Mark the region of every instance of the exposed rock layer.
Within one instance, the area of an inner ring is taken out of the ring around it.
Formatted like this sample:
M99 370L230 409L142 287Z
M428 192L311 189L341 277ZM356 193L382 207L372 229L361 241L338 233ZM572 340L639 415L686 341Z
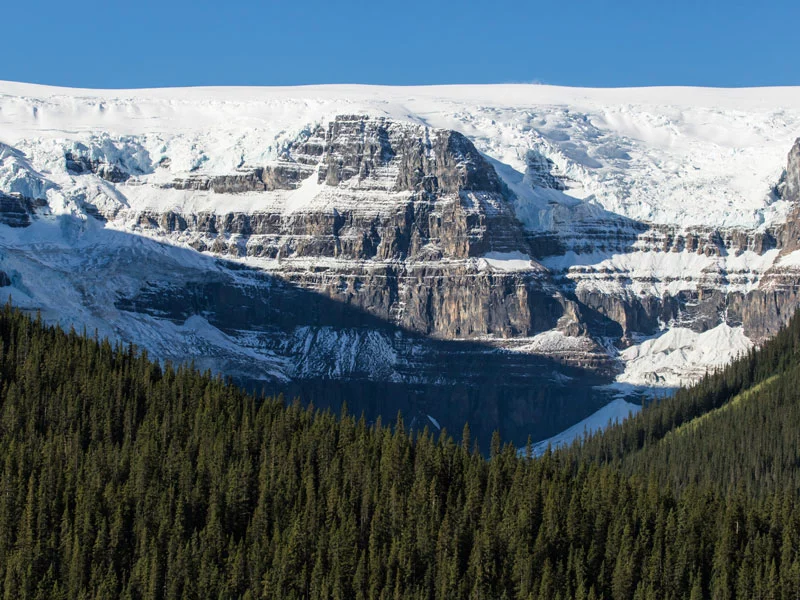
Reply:
M670 325L704 332L722 322L740 326L755 341L773 334L798 304L799 275L776 261L798 248L798 208L786 223L756 230L652 225L623 217L573 199L551 208L550 220L536 232L524 228L514 212L519 200L491 164L462 133L352 114L304 131L264 165L241 164L227 173L193 167L170 179L170 157L154 161L132 141L137 158L132 162L111 142L64 152L67 173L82 182L79 207L85 214L108 222L106 226L145 235L215 257L197 274L182 265L157 272L158 252L144 256L154 262L146 280L127 282L114 291L114 308L136 320L167 320L184 333L198 316L222 336L215 356L243 381L307 381L356 380L397 385L392 401L423 415L431 395L458 385L469 391L454 395L448 411L456 419L476 418L481 397L488 424L519 425L536 416L530 390L533 380L546 387L549 397L559 397L561 386L595 398L580 381L607 382L620 368L614 352ZM522 183L557 194L569 189L569 181L544 154L528 152ZM0 196L0 219L13 226L27 226L36 210L35 202L18 196ZM798 149L793 150L779 190L783 200L797 203ZM179 201L129 203L143 187ZM248 353L263 359L279 375L263 377ZM93 286L82 281L79 292L91 303ZM228 344L245 351L238 358L227 358ZM107 272L112 279L125 270L116 265ZM152 168L159 171L152 185L146 178Z
M670 276L631 273L595 264L545 271L534 259L525 271L503 272L479 260L493 251L543 259L572 252L582 255L693 255L721 259L778 250L784 254L798 248L797 211L786 223L759 230L649 225L607 213L539 233L526 232L515 218L510 193L489 163L462 134L355 116L342 116L289 145L279 164L234 175L187 179L172 186L221 193L292 189L314 173L325 190L337 190L329 203L296 212L138 212L128 215L138 226L185 243L200 251L237 258L267 259L271 271L296 284L360 308L409 330L442 338L530 336L556 327L573 335L611 337L624 347L634 335L653 335L667 323L703 332L722 322L742 326L749 337L758 341L776 332L796 307L798 278L777 268L764 273L723 267ZM559 191L567 188L563 179L553 174L553 164L533 152L527 157L530 183ZM792 149L780 192L785 200L797 201L800 175L800 142ZM367 210L355 199L372 195L392 197L380 210ZM335 259L310 268L303 260ZM632 291L631 283L644 290L652 282L654 291Z
M6 194L0 191L0 223L14 227L25 227L29 225L36 209L46 206L46 202L42 200L27 198L18 194Z

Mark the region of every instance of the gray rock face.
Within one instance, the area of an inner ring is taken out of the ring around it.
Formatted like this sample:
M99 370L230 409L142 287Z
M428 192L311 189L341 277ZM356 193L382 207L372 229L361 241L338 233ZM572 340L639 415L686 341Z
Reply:
M653 335L666 323L703 332L723 322L733 326L743 326L746 335L758 343L773 335L785 324L799 306L800 278L794 269L781 267L778 263L763 273L755 272L744 263L733 261L745 253L759 257L777 249L780 258L800 248L800 139L789 153L786 169L778 188L783 199L796 204L785 222L764 229L752 230L734 228L688 227L642 224L604 215L558 231L530 236L534 255L541 259L560 255L569 249L577 253L626 254L666 261L666 255L693 255L725 259L726 268L718 270L676 273L673 280L649 281L641 275L592 265L554 272L555 280L569 297L571 288L589 313L593 312L617 325L618 329L605 327L623 340L634 333ZM672 281L693 284L694 290L670 294L634 294L629 291L633 283L643 288L651 284L667 285ZM603 291L604 286L626 291L611 292ZM648 258L637 258L641 262L647 262Z
M724 305L727 310L727 319L732 324L742 324L746 335L752 339L760 341L773 336L788 322L800 304L800 278L794 277L786 279L783 283L782 289L764 289L756 290L747 294L732 294Z
M177 180L162 186L167 189L195 190L234 194L238 193L272 191L281 189L286 190L292 190L298 188L301 181L314 173L313 167L300 163L284 161L277 164L245 170L234 174L213 176L199 175Z
M162 186L166 189L197 190L210 191L217 193L238 193L264 191L268 189L264 177L264 168L258 168L250 171L228 175L212 176L196 176L183 179L178 179L173 182Z
M633 278L631 273L600 267L571 267L568 272L555 273L555 280L568 297L570 289L589 312L595 312L619 327L592 327L591 331L620 338L623 342L633 334L654 335L667 323L699 332L707 331L722 322L732 326L743 326L747 337L759 342L775 334L788 320L800 304L797 298L800 280L794 272L774 267L761 275L754 273L746 267L676 275L674 281L684 284L693 281L695 289L671 294L637 294L630 291L631 284L669 286L670 279L650 280L646 275ZM709 257L738 257L744 252L761 255L770 250L792 251L795 247L787 241L786 225L773 230L757 231L696 229L677 233L671 228L652 227L623 249L618 248L616 252L651 255L659 261L664 254L686 253ZM758 288L745 293L736 290L742 287L752 287L754 278L759 281ZM605 292L600 282L625 291ZM585 280L591 281L593 286L585 287L580 284Z
M798 139L789 154L787 165L778 188L780 196L785 200L794 204L795 208L789 215L786 222L776 229L776 236L778 240L778 246L782 249L782 253L788 253L800 249L800 139Z
M118 165L104 162L83 155L79 155L68 152L65 155L66 168L69 173L75 175L81 175L92 173L97 175L107 181L114 183L121 183L127 181L131 175Z
M762 231L746 230L734 228L716 228L700 227L680 228L660 225L649 228L645 234L639 236L637 240L655 249L665 252L687 252L712 256L725 256L732 254L737 256L746 251L752 251L759 255L778 246L776 235L780 235L778 228L768 229Z
M558 190L562 191L567 189L566 181L565 177L555 172L555 167L552 160L534 150L529 150L526 156L526 177L532 186Z
M608 383L623 368L616 352L671 325L704 332L726 321L757 341L775 333L800 302L800 278L794 269L750 267L800 247L800 204L787 223L759 230L645 224L560 195L571 183L546 156L531 150L525 157L524 174L483 157L469 139L456 132L361 115L345 115L309 129L268 155L275 158L264 164L242 164L227 173L203 169L203 163L161 157L155 166L136 140L103 140L64 154L68 171L74 175L94 174L106 181L81 180L72 200L85 215L108 221L108 228L80 218L64 227L71 233L99 230L145 234L122 240L109 257L90 259L85 268L108 283L80 281L76 295L92 303L98 287L112 286L91 314L106 320L106 305L115 307L114 326L134 334L167 320L175 339L190 341L176 349L165 343L160 352L172 360L213 356L214 366L256 386L290 379L297 392L320 394L338 381L342 400L358 398L365 410L381 412L381 400L424 418L442 397L455 426L485 416L485 424L513 429L552 412L538 412L540 387L547 398L583 396L584 406L600 397L588 384ZM25 199L0 197L0 220L18 227L28 225L37 207ZM524 185L548 190L531 198L533 210L542 210L541 231L526 230L516 218ZM797 197L800 143L792 151L780 191L784 200ZM142 238L168 241L169 248L140 250ZM23 283L24 261L12 266L15 286ZM173 163L193 165L180 174L167 175ZM182 260L169 258L180 247Z
M369 418L382 413L386 419L400 410L415 427L431 426L426 415L433 415L451 431L468 421L483 445L489 441L492 430L499 428L511 439L524 441L533 429L535 435L559 431L589 407L600 406L607 399L594 393L591 386L606 382L611 365L605 353L583 353L579 355L543 357L520 352L501 351L481 343L435 339L392 324L388 319L367 313L354 304L254 270L237 266L233 271L185 272L170 283L154 281L143 286L134 294L117 299L116 307L128 313L168 320L180 326L195 315L204 315L211 325L231 335L246 331L251 346L268 348L293 365L288 391L337 408L344 400L355 414L365 411ZM265 381L249 380L240 373L240 380L260 390ZM238 370L229 364L228 372ZM564 379L575 383L564 386Z
M197 249L223 256L246 257L283 261L275 270L285 279L412 331L440 338L504 337L527 336L555 327L568 301L543 280L543 269L533 263L526 272L495 271L477 259L488 252L530 254L528 242L495 171L466 138L460 134L362 117L339 117L330 124L320 145L316 134L285 155L303 169L318 159L318 180L328 188L340 188L339 194L381 192L395 194L382 210L364 210L356 203L343 201L340 208L322 208L298 212L204 213L187 214L142 212L135 215L138 227L157 230ZM309 269L295 263L303 259L336 259L337 264ZM226 192L246 191L233 184L232 175L225 182ZM263 183L263 172L246 181Z
M370 119L363 116L339 116L330 124L326 136L325 152L321 161L319 180L333 187L355 178L360 182L372 181L378 190L385 179L391 180L392 171L397 171L390 189L397 190L422 191L432 193L456 193L470 191L502 194L503 186L495 171L466 137L459 133L447 130L433 130L396 123L386 119Z
M726 317L729 321L740 322L744 327L745 334L752 339L761 341L776 334L779 329L785 325L800 305L800 273L793 269L775 265L764 274L757 289L744 294L733 294L728 297L724 305ZM781 257L800 249L800 138L789 151L782 190L783 199L793 203L795 207L784 223L760 234L761 238L756 237L754 248L760 254L769 249L779 248Z
M198 250L212 249L223 254L270 258L328 257L355 260L439 260L445 258L458 259L480 256L489 251L528 251L525 235L514 218L512 210L500 198L480 195L441 196L429 193L413 194L386 214L366 214L355 208L335 209L331 211L288 214L260 212L244 213L201 213L182 214L172 211L166 213L140 212L135 216L140 227L160 229L164 234L181 234Z
M563 314L566 300L543 289L541 283L529 275L480 272L473 268L462 266L422 266L388 267L369 272L346 272L286 273L288 280L304 288L320 292L334 299L359 308L408 330L444 339L473 338L492 335L507 338L530 335L556 327L558 320Z
M529 271L511 272L488 268L479 258L493 252L545 259L570 250L578 254L693 254L709 257L736 257L745 252L761 255L776 248L791 252L799 238L798 218L767 230L649 225L600 211L548 232L533 234L522 229L514 214L510 193L489 163L462 134L356 115L339 117L289 143L276 163L222 176L192 176L169 186L218 193L236 193L296 189L311 176L333 195L330 202L296 212L276 210L221 213L139 212L132 216L140 228L157 231L201 251L234 258L264 259L277 262L271 269L286 280L414 332L443 339L495 337L510 340L557 328L571 336L614 339L623 347L637 334L655 335L666 322L704 332L721 322L744 326L747 335L758 341L778 330L794 309L797 284L778 273L769 274L773 281L782 281L786 289L757 289L746 293L721 291L726 287L747 286L754 274L747 270L702 273L692 291L656 294L631 292L632 274L590 266L548 272L532 261ZM563 190L567 182L547 159L532 150L527 156L525 178L534 186ZM800 170L800 143L791 152L782 191L787 198L794 194ZM580 281L605 281L624 291L610 293ZM589 344L588 353L571 355L572 361L587 363L595 345ZM331 258L335 263L308 268L308 259L315 262Z
M44 200L33 199L24 197L18 194L7 194L0 192L0 223L13 227L25 227L29 225L36 209L47 204Z
M800 203L800 138L798 138L789 154L787 167L784 176L782 184L781 193L782 197L787 201Z

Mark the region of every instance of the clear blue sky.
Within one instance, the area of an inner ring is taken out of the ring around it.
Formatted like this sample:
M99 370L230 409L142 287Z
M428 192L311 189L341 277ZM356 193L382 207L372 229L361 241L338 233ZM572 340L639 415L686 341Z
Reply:
M764 85L800 85L800 0L725 1L719 0L622 0L474 1L402 0L388 3L377 0L371 2L303 0L262 1L110 0L99 2L11 0L3 6L1 79L84 87L132 87L202 85L276 85L326 83L421 84L448 83L536 82L581 86L676 85L739 86Z

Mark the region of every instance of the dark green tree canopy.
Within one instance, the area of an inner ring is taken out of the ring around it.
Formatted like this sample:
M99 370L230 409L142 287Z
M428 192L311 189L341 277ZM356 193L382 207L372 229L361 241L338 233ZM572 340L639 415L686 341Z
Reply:
M408 431L400 416L391 427L349 415L336 416L296 402L250 396L217 377L183 366L159 365L135 349L46 326L8 307L0 315L0 595L4 598L251 598L404 598L571 599L796 598L800 592L800 509L797 505L800 416L799 324L796 320L772 342L675 397L646 407L640 416L572 448L531 460L494 438L487 458L474 451L466 427L462 443L424 431Z

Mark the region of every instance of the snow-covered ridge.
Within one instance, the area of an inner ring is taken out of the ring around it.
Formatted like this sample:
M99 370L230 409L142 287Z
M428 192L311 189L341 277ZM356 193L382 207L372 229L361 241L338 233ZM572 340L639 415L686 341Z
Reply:
M512 357L541 355L557 363L618 373L620 386L671 386L689 381L736 354L779 326L783 301L796 302L798 260L785 222L798 201L778 192L788 150L800 132L800 88L741 90L677 88L582 89L532 85L418 87L322 86L287 88L201 88L149 90L77 90L0 82L0 202L8 225L29 225L28 212L39 210L40 222L23 234L0 225L0 269L8 270L15 293L29 294L26 306L59 309L58 296L30 284L46 260L82 266L60 280L72 299L74 319L109 325L123 320L118 333L160 350L195 348L216 357L239 354L237 370L256 353L264 363L262 376L280 380L316 376L335 378L366 373L375 380L402 381L408 371L405 342L328 323L264 339L257 319L234 330L209 309L196 307L160 330L158 323L169 307L149 307L146 319L134 310L147 304L149 286L190 297L199 268L175 291L171 272L188 254L231 261L365 311L381 320L431 337L479 341ZM103 294L87 285L86 261L103 265L115 242L136 246L142 236L167 244L148 246L148 257L164 253L166 265L156 276L138 269L122 283L101 278ZM95 299L122 304L109 313Z
M784 217L787 207L770 193L781 173L786 153L800 130L800 88L738 89L675 88L588 89L533 85L398 87L364 86L316 86L285 88L198 88L143 90L77 90L0 81L0 141L23 150L39 169L47 169L47 138L89 144L103 136L135 143L140 156L145 149L152 167L169 157L171 166L142 174L146 182L189 172L228 173L243 165L258 165L277 158L285 145L303 132L340 114L365 114L456 130L468 136L481 151L502 165L523 176L533 154L548 160L566 183L566 197L588 200L607 210L629 218L667 224L758 227ZM533 227L553 200L551 191L520 194L519 216Z

